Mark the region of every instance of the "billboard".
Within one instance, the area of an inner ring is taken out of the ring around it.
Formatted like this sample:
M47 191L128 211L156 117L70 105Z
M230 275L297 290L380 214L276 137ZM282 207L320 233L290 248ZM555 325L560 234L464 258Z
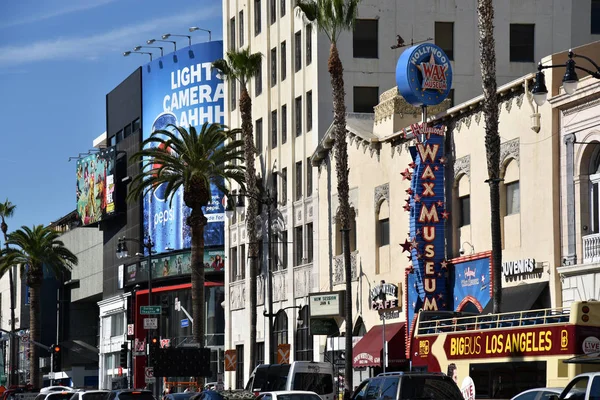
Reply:
M187 129L191 126L198 127L205 123L224 123L224 89L223 82L212 69L212 62L223 57L223 41L213 41L190 46L155 60L144 66L142 70L143 139L149 138L153 131L166 128L170 124L183 127ZM191 247L191 232L185 222L191 211L183 202L183 188L179 189L171 199L165 199L165 184L145 196L143 202L144 224L144 235L148 235L155 244L156 252L161 253L170 250L179 250ZM223 194L215 187L211 187L212 201L204 210L208 223L205 227L205 243L207 247L224 246L224 215Z
M491 254L485 252L483 257L479 256L478 257L470 256L452 260L454 279L453 278L454 298L454 305L453 309L456 311L464 311L464 307L471 303L481 312L486 306L490 300L492 291L491 278L491 265L490 260Z
M111 216L115 213L115 174L116 152L115 148L103 149L96 153L87 156L78 160L76 167L76 178L77 176L76 189L77 209L78 217L82 225L89 225L94 224Z

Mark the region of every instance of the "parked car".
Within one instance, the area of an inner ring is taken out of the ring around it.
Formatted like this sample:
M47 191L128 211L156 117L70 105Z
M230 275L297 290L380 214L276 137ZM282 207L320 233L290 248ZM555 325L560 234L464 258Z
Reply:
M152 391L148 390L132 389L121 389L117 390L110 391L105 399L108 400L155 400L154 395L153 397Z
M549 400L555 396L560 395L564 388L536 388L534 389L530 389L522 392L512 398L511 400ZM570 399L570 396L565 399Z
M35 400L70 400L73 395L74 390L70 388L72 390L64 391L46 391L46 393L44 393L40 392L35 398Z
M553 399L564 400L564 399L583 400L600 400L600 372L592 372L590 373L584 373L576 376L571 380L560 394L561 395L553 395Z
M291 391L283 391L263 392L258 396L257 400L322 400L320 396L317 393L309 391L298 391L295 390Z
M456 400L463 400L463 395L454 381L446 375L441 373L405 372L392 372L381 374L363 381L357 388L352 396L352 400L397 400L420 399L424 400L433 399Z
M108 390L81 390L72 394L69 400L104 400L109 392Z
M187 400L194 396L198 394L198 392L188 391L190 392L174 393L170 393L164 396L163 397L164 400Z

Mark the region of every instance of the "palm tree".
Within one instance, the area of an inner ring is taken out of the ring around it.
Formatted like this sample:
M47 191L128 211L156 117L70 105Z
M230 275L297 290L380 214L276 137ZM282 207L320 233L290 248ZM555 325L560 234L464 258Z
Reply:
M485 140L488 174L488 182L490 189L491 220L493 297L493 313L501 312L502 287L501 280L502 248L501 243L500 207L500 194L499 185L501 181L500 174L500 138L498 130L499 120L496 73L496 62L493 20L494 20L493 0L478 0L478 16L480 59L483 93L484 97L483 106L485 125Z
M242 121L241 128L244 144L244 157L246 168L245 178L247 189L250 194L246 220L246 227L249 240L248 247L248 255L250 262L249 284L250 288L249 298L250 318L250 353L249 362L251 371L256 364L257 290L257 284L256 280L258 265L259 245L257 235L256 219L258 212L257 190L255 161L256 151L254 143L252 115L252 101L248 91L248 86L250 79L258 75L263 54L259 53L250 54L249 47L238 51L228 51L225 59L216 60L213 65L230 84L230 90L236 90L232 83L239 82L240 88L239 107Z
M0 220L1 218L0 228L4 237L6 249L8 249L7 236L8 226L5 219L12 217L16 208L7 198L4 203L0 203ZM15 333L15 291L13 277L13 271L12 266L8 265L6 267L9 272L9 290L10 298L11 320L11 333ZM16 344L12 334L9 339L10 345L9 367L10 365L9 385L15 384L13 376L14 377L15 368L14 364L16 360Z
M338 198L339 200L338 220L341 226L345 275L345 331L345 389L351 393L353 389L352 348L352 298L350 240L349 236L350 222L348 153L347 155L345 90L344 86L343 67L337 47L337 40L342 32L353 30L360 0L298 0L297 4L298 10L310 23L315 23L319 30L325 33L331 43L328 64L332 88L334 118L333 123Z
M199 132L193 127L186 128L170 125L168 130L158 130L142 143L142 149L131 157L132 161L142 161L142 172L133 178L131 190L128 195L128 200L138 200L165 183L165 197L172 200L174 194L183 187L183 201L192 211L186 221L191 230L192 314L194 322L194 340L203 348L205 344L205 296L204 287L205 281L204 260L204 229L207 223L203 208L211 203L211 184L226 194L228 190L226 184L234 181L240 185L244 185L244 167L234 162L243 159L243 153L240 147L244 144L235 138L239 130L229 130L225 125L204 123Z
M34 342L40 342L41 329L40 322L40 299L44 267L50 270L58 278L65 270L69 270L78 263L77 256L67 249L59 238L59 234L49 227L38 225L31 228L25 226L9 234L7 242L12 247L4 252L8 262L2 263L0 274L12 265L20 264L30 292L30 323L29 327L31 340L29 345L30 363L30 380L33 388L41 388L41 381L39 371L39 356L37 347Z

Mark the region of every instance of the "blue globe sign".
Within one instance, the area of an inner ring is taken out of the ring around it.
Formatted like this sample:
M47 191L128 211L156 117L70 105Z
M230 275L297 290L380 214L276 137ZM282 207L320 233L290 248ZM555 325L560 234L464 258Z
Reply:
M399 93L403 96L408 103L417 106L423 105L428 106L436 105L442 102L449 95L452 85L452 67L449 58L441 48L431 43L424 43L408 48L403 52L398 60L396 68L396 80Z

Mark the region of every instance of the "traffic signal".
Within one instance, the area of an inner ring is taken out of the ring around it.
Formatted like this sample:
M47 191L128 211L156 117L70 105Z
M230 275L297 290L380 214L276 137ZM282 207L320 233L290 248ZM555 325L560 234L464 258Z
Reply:
M119 365L124 368L127 368L128 350L128 343L126 342L121 345L121 348L119 358Z
M150 339L149 346L149 355L148 353L149 366L153 366L155 362L155 359L157 352L160 348L160 342L158 337L154 336Z
M58 345L54 345L51 347L52 359L52 371L55 372L61 372L62 346Z
M164 316L168 316L169 314L169 297L167 296L162 296L161 299L161 315Z

